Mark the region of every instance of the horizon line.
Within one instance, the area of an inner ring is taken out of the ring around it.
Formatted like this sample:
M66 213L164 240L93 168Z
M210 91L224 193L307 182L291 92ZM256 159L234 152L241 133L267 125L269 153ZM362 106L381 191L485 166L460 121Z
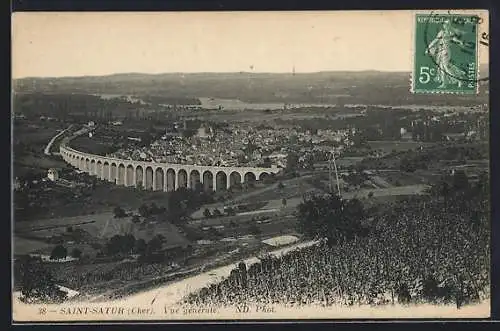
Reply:
M390 70L368 69L347 69L343 70L330 70L308 71L293 72L287 71L274 72L268 71L208 71L186 72L178 71L154 73L146 72L120 72L101 74L75 75L59 76L27 76L15 78L11 77L13 81L25 79L53 79L76 78L89 78L106 77L124 75L148 75L152 76L165 75L190 75L213 74L271 74L282 75L287 74L292 75L316 74L325 73L358 73L367 72L390 73L411 73L412 69ZM485 66L489 67L489 63L479 63L479 67Z
M276 74L281 75L285 74L296 75L310 74L329 73L341 73L345 72L354 73L370 72L389 73L411 73L412 69L389 70L371 69L341 69L337 70L302 71L274 71L276 72L268 71L201 71L185 72L181 71L149 72L140 72L136 71L124 72L119 72L100 74L72 75L58 76L26 76L14 78L15 77L10 78L14 81L24 79L50 79L73 78L86 78L105 77L123 75L184 75L216 74ZM489 66L489 63L478 63L479 67Z
M105 77L123 75L152 75L150 76L159 75L189 75L212 74L275 74L280 75L287 74L292 75L315 74L320 73L351 72L355 73L368 72L393 73L402 73L411 72L411 70L386 70L368 69L352 70L346 69L348 70L329 70L311 71L295 72L295 73L287 71L276 72L266 71L210 71L188 72L177 71L156 73L140 72L119 72L103 74L74 75L62 76L27 76L15 78L11 80L32 79L50 79L73 78L84 78Z

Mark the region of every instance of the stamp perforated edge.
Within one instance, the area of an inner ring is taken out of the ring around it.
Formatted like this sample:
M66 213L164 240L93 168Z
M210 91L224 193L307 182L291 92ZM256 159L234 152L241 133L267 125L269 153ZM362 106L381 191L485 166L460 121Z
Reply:
M416 38L416 33L417 15L432 15L434 11L418 12L413 13L412 22L413 26L412 33L412 51L410 52L411 60L410 87L409 91L413 94L419 94L423 95L428 94L434 94L441 95L445 94L450 95L478 95L480 91L479 89L480 83L480 75L479 52L479 30L480 29L476 28L476 41L475 54L477 71L476 78L476 90L469 92L465 91L447 90L415 90L414 80L415 72L415 64ZM458 15L469 16L476 15L480 16L480 13L467 13L461 12L453 13L447 12L435 11L436 15ZM489 18L489 11L488 13L488 20Z

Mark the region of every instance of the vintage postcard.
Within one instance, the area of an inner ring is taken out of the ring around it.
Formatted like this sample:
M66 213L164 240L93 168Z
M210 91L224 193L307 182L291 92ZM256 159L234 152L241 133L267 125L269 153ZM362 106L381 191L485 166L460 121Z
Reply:
M12 309L14 322L236 320L467 318L490 317L490 238L488 10L442 10L430 11L232 12L95 13L47 12L14 13L12 21L13 129Z

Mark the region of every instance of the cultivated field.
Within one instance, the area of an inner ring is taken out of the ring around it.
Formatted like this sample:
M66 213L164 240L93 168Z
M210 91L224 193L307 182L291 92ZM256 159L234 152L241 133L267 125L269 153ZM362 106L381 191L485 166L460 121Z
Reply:
M42 240L30 239L19 236L15 236L13 239L13 251L14 255L23 255L38 252L50 252L53 248L55 246Z
M35 173L45 175L49 168L68 168L68 166L63 160L56 157L48 156L43 156L43 152L39 154L34 154L14 155L14 161L15 165L14 172L14 176L23 176L29 173Z
M39 220L35 222L21 222L15 225L15 231L18 235L31 238L30 240L21 237L15 240L15 248L14 252L16 255L37 252L49 253L56 244L48 244L45 240L54 236L59 236L67 234L67 228L71 227L73 231L80 229L84 231L92 238L91 241L98 241L102 239L109 238L117 234L123 235L129 233L133 235L137 239L141 238L148 241L158 234L162 234L166 239L166 243L165 247L174 246L183 246L189 243L179 232L178 228L167 222L136 224L131 221L131 217L127 217L117 220L111 212L106 212L81 216L56 218ZM19 247L19 251L15 250Z
M337 167L344 167L353 166L365 158L363 157L342 157L336 160Z
M405 151L409 150L413 150L422 146L424 147L434 145L431 143L427 143L411 141L369 141L368 143L371 147L371 148L375 150L379 150L383 153L390 153L394 151L397 152Z
M353 192L349 192L343 193L343 197L348 199L353 198L368 198L371 193L373 194L373 197L398 196L414 195L421 194L425 194L425 191L430 187L428 185L418 184L416 185L411 185L395 187L374 189L364 189L357 191Z
M56 122L39 122L35 123L31 121L21 121L19 122L15 122L13 131L14 135L13 136L14 144L21 142L25 144L33 145L44 146L49 142L51 138L61 131L67 127L64 123Z
M45 155L44 150L47 144L54 136L67 127L63 123L55 122L39 122L35 123L26 121L22 121L14 124L13 135L13 150L14 176L22 177L29 173L44 174L50 168L65 168L66 164L59 158Z
M218 108L219 106L223 109L238 110L253 110L276 109L283 109L285 103L249 103L236 99L225 99L213 98L201 97L199 99L201 103L201 107L209 109Z

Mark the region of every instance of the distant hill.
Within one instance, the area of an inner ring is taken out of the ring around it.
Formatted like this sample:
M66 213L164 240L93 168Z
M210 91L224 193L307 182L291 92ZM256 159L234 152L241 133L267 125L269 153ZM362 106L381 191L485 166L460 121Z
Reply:
M440 100L444 97L413 96L409 92L410 72L389 72L369 71L349 72L288 73L251 73L247 72L229 73L175 73L155 74L127 73L102 76L69 77L57 78L26 78L15 80L13 84L15 93L68 93L113 95L158 96L172 98L194 98L207 97L231 99L238 99L245 102L279 102L302 103L364 103L421 102L425 100ZM465 96L457 99L477 100L477 96ZM482 77L487 77L487 67L482 67ZM449 103L449 98L444 98L444 103Z

